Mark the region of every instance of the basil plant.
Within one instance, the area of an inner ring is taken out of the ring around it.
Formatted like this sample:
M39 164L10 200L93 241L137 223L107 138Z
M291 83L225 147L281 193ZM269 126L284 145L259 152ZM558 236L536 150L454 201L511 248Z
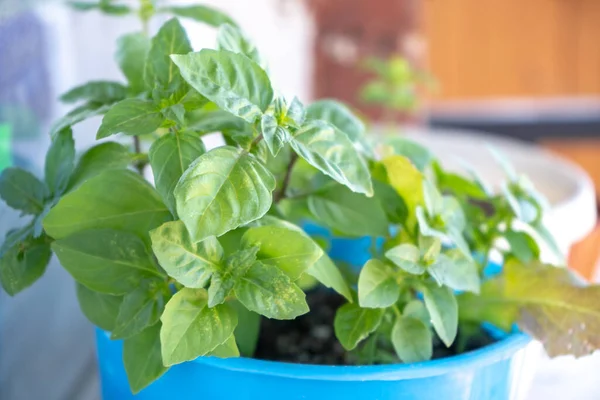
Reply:
M456 339L458 327L466 329L487 322L508 331L517 327L542 341L551 355L591 353L600 346L600 287L586 285L567 269L540 262L540 246L556 247L542 223L544 204L530 182L507 166L508 180L499 194L493 194L477 176L463 176L444 170L426 149L398 137L373 144L365 135L365 125L345 106L333 100L321 100L305 106L297 98L287 99L274 90L263 57L230 17L204 6L158 8L147 0L137 10L145 23L156 13L172 13L217 27L217 48L194 51L178 19L167 20L152 39L142 32L125 35L118 40L116 58L126 82L94 81L72 89L60 99L78 105L53 126L42 179L20 168L6 168L0 177L0 195L7 205L31 217L27 224L8 233L0 250L0 281L5 291L12 296L33 284L43 274L53 254L75 280L80 307L90 321L124 343L123 359L132 391L136 393L164 374L170 366L204 356L231 357L252 356L259 334L260 318L288 320L310 312L304 293L321 284L346 299L335 316L334 331L342 346L360 363L413 362L431 359L434 341L450 347ZM377 237L369 259L356 276L331 260L319 242L301 230L304 222L311 221L343 237ZM96 115L104 115L97 136L99 143L77 156L71 126ZM488 257L495 253L504 256L503 272L492 276L488 270ZM105 0L88 7L123 13L137 11ZM220 131L225 145L207 150L202 136Z

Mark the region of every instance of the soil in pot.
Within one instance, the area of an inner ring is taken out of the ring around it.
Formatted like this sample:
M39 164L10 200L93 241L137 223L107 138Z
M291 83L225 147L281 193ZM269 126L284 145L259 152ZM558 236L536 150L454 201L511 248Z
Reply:
M400 362L390 345L385 341L379 340L376 352L374 346L376 338L372 337L361 344L357 349L350 352L345 351L335 337L333 325L336 310L346 302L343 298L332 291L319 289L307 292L307 300L311 312L292 320L277 320L262 318L259 340L254 357L260 359L296 363L324 365L355 365L393 363ZM437 337L434 341L434 359L447 357L486 346L494 342L494 339L479 327L462 327L459 331L456 340L450 348L446 348Z

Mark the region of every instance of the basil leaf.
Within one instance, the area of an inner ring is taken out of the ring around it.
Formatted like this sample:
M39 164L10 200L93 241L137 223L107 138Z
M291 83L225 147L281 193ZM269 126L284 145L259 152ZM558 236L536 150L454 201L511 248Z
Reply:
M306 122L294 135L290 143L295 152L303 158L310 164L335 180L351 189L352 191L365 194L369 196L373 196L373 188L369 171L364 160L346 136L327 122L315 120Z
M136 236L130 233L107 229L87 230L56 241L52 243L52 249L56 254L61 264L72 276L78 282L97 292L115 295L121 295L135 290L143 279L157 276L162 278L153 263L143 241Z
M0 196L10 208L20 210L27 214L37 214L41 213L44 207L45 198L48 196L48 190L45 185L29 172L19 168L14 167L4 169L0 175Z
M350 140L354 142L363 136L365 131L365 127L363 122L353 114L351 110L344 104L332 99L325 99L314 102L307 107L306 118L310 120L322 120L328 122L340 131L347 135Z
M218 110L196 110L186 114L188 129L204 133L219 132L226 134L230 132L248 132L250 136L252 133L252 126L242 119L226 111Z
M511 253L519 260L526 263L539 259L540 253L540 249L536 241L530 235L525 232L508 230L504 234L505 239L508 241Z
M72 129L66 128L57 134L53 139L45 160L45 179L48 187L53 195L61 195L66 189L74 169L75 149L75 144L72 135Z
M76 291L77 297L81 310L88 320L98 327L106 331L111 331L114 329L119 309L123 301L123 297L96 292L89 289L80 283L76 283Z
M344 277L339 269L327 255L328 254L323 254L319 260L307 269L306 273L316 279L325 286L332 289L346 298L349 302L353 302L352 293Z
M174 295L167 304L161 317L162 325L160 335L162 346L162 355L164 363L167 366L191 360L207 354L228 340L233 333L238 321L235 311L229 304L222 304L212 308L208 308L208 296L206 290L184 288Z
M425 268L420 261L421 258L420 251L417 247L409 243L405 243L388 250L385 254L386 257L403 270L411 274L419 275L425 273Z
M457 296L459 308L459 321L480 324L484 322L490 323L506 332L510 332L518 318L519 312L519 304L510 300L505 294L505 286L503 277L488 279L482 283L479 295L465 292Z
M173 90L179 87L182 82L180 73L171 59L171 55L178 54L187 54L193 50L190 44L185 30L177 19L173 18L165 23L158 32L152 39L152 43L147 58L144 77L146 82L147 87L152 88L158 87L165 90Z
M223 50L219 51L204 49L199 52L182 55L173 55L172 59L179 68L182 76L192 87L224 110L242 118L252 124L261 117L273 100L273 90L269 78L263 69L245 56Z
M128 149L119 143L113 142L105 142L97 145L91 148L82 155L72 175L68 186L68 190L72 190L78 187L83 183L102 172L109 170L122 170L126 169L132 160L132 156Z
M0 283L6 292L11 296L13 296L30 286L43 275L49 262L52 253L46 236L35 238L29 235L30 229L26 228L23 230L13 231L8 234L0 252Z
M392 305L398 301L400 293L400 286L397 284L395 271L390 267L384 263L375 259L371 259L363 266L358 279L358 297L360 306L368 308L386 308Z
M254 157L241 149L226 146L214 149L200 156L186 171L175 188L175 196L178 214L190 233L193 241L200 241L209 236L218 236L261 217L269 210L272 200L272 192L275 187L275 179L265 166Z
M128 135L142 135L151 133L160 127L164 120L164 117L161 112L153 102L134 98L130 98L114 104L106 114L103 119L97 134L96 139L101 139L119 133L124 133Z
M392 148L394 154L408 158L417 169L422 172L435 160L435 156L425 147L418 143L406 138L400 137L387 137L384 143Z
M236 311L238 316L238 324L235 329L234 333L235 339L239 348L239 352L245 357L253 357L258 341L260 330L261 316L254 312L247 310L242 304L237 301L232 301L231 304Z
M317 222L344 235L361 237L366 235L373 236L385 236L389 228L389 223L383 209L378 201L374 198L369 198L359 193L355 193L343 186L336 186L318 192L308 197L308 207Z
M455 290L463 290L470 291L477 294L480 290L480 280L477 266L474 261L465 257L458 250L454 249L444 254L440 254L434 263L428 267L429 274L441 285L445 285Z
M448 347L452 344L457 334L458 308L456 299L451 289L447 287L440 287L434 284L423 285L422 290L426 307L431 317L432 324L435 330L444 344Z
M223 24L238 25L229 16L217 9L203 5L193 5L191 6L167 7L159 9L159 12L171 13L180 17L189 18L209 25L214 27L218 27Z
M92 81L76 87L72 89L60 96L60 100L65 103L72 103L80 101L89 101L101 104L110 104L124 99L127 95L127 87L118 82L104 81Z
M392 343L397 354L404 363L409 363L420 362L430 360L433 354L432 335L430 330L425 323L420 320L415 318L402 316L398 318L393 328L391 336Z
M220 358L225 358L238 357L240 356L240 352L237 345L235 335L232 334L224 343L218 346L213 350L208 353L207 352L207 356L212 356Z
M224 302L241 276L244 275L256 260L256 256L258 249L256 246L251 248L236 251L226 259L221 268L213 274L208 292L208 306L213 307Z
M114 229L133 233L141 238L146 239L150 230L171 219L171 215L154 189L142 178L137 174L128 170L110 170L101 173L83 183L80 187L64 196L52 209L44 220L44 228L49 235L56 239L61 239L73 234L90 229Z
M152 248L160 264L167 274L185 286L191 288L202 288L206 286L213 272L219 269L223 258L223 249L215 237L209 237L200 242L193 242L182 221L168 222L150 232L152 243Z
M403 198L399 196L397 192L387 183L374 179L373 182L375 194L374 196L380 204L380 206L384 211L389 222L397 224L404 224L407 218L408 210Z
M375 309L367 308L361 308L359 305L348 303L338 309L334 321L334 328L336 336L344 348L349 351L355 348L361 341L365 339L374 331L379 327L385 310L379 308Z
M156 324L158 322L163 311L167 300L170 296L169 290L164 283L155 283L144 284L124 296L112 332L111 339L120 339L132 337L140 333L145 329Z
M54 123L50 130L51 137L53 138L61 131L66 128L71 127L85 120L96 116L105 114L112 106L108 104L104 105L100 105L96 103L86 103L74 109Z
M115 56L116 61L129 83L131 90L135 93L141 92L145 89L144 74L145 64L151 45L150 39L142 33L132 33L120 37L117 41L117 50Z
M262 115L261 124L261 130L265 141L272 155L276 157L285 145L291 138L291 134L288 129L279 125L275 117L268 114Z
M246 56L257 64L263 68L266 68L266 63L256 47L242 32L238 27L226 23L221 25L220 24L217 36L217 44L219 50L226 50L235 53L241 54Z
M423 184L423 176L419 170L414 166L408 158L401 156L391 156L381 161L387 172L387 174L390 184L402 198L408 210L408 216L406 224L409 227L413 227L416 223L415 214L416 208L424 203Z
M300 288L285 274L277 268L258 261L252 265L246 273L236 283L234 288L237 299L242 304L249 310L265 316L269 318L282 319L293 319L308 312L309 310L304 294Z
M137 394L143 389L162 376L168 369L163 364L161 353L161 345L160 338L161 324L158 323L153 326L132 337L125 340L123 344L123 361L129 384L133 394Z
M174 190L177 183L185 171L191 163L206 151L203 143L198 136L184 133L177 133L173 134L166 134L153 143L149 151L149 157L153 172L156 188L173 215L176 215L176 206Z

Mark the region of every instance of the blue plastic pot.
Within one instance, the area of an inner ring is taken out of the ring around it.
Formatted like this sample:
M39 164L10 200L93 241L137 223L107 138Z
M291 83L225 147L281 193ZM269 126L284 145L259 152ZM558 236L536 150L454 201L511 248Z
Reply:
M174 366L161 378L135 396L131 394L122 360L122 341L110 341L108 333L97 330L97 345L103 400L165 400L169 399L186 400L321 400L399 400L518 400L526 344L531 340L525 335L516 333L506 336L497 342L484 348L452 357L422 363L374 366L322 366L285 363L243 358L220 359L213 357L201 357L193 361ZM368 251L372 244L371 238L343 239L327 236L327 231L316 227L311 227L306 230L312 234L318 233L331 242L330 256L355 265L361 265L369 258Z

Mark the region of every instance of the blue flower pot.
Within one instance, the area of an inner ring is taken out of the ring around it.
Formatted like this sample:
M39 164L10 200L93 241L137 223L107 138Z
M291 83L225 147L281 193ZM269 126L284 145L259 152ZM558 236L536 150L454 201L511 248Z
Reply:
M372 366L323 366L286 363L243 358L220 359L215 357L201 357L193 361L174 366L161 378L135 396L131 394L122 360L122 341L110 341L108 333L97 329L97 347L103 400L164 400L168 399L187 400L205 399L210 400L331 400L335 399L358 400L519 400L523 391L519 380L523 375L526 347L530 340L528 336L517 333L506 336L497 342L484 348L448 358L420 363ZM331 243L330 253L332 257L356 266L361 265L369 258L368 252L372 238L346 239L326 237ZM317 232L311 229L306 230L312 234Z

